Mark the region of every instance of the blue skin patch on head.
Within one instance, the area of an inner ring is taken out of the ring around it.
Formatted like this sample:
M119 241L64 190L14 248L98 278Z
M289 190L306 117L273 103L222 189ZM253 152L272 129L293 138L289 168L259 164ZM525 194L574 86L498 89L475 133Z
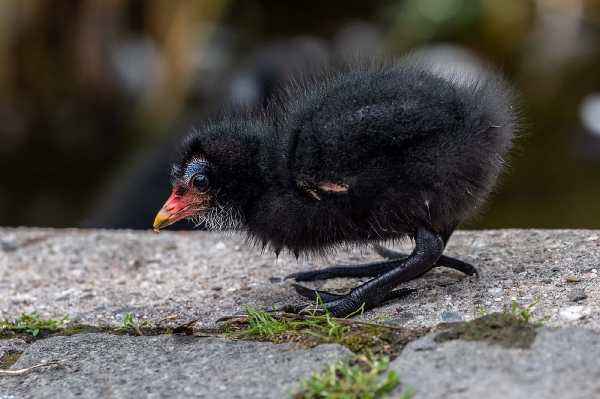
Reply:
M197 159L193 159L195 160L190 161L186 167L185 172L177 180L174 184L174 192L179 196L184 196L189 191L192 186L192 182L195 176L202 174L206 175L210 170L215 168L211 164L205 161Z
M205 174L210 168L210 164L204 161L194 160L189 163L181 180L186 182L189 184L192 178L198 174Z

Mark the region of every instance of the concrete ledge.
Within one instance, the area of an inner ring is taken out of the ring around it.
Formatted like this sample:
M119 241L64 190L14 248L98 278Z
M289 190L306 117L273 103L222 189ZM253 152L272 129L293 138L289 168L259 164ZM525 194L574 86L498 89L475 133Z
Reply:
M534 318L550 317L550 324L562 325L563 329L542 328L530 349L505 348L483 342L465 342L458 340L436 343L431 334L411 343L390 366L402 376L402 383L391 396L398 397L408 385L414 388L413 398L519 398L591 398L600 396L600 277L600 231L572 230L457 231L445 253L477 265L481 278L468 277L441 267L408 284L419 292L366 313L364 317L389 316L384 322L411 327L433 326L443 321L471 320L474 309L482 305L488 313L501 310L515 300L524 306L541 296L541 302L531 309ZM241 237L201 232L162 233L158 236L150 232L31 229L0 229L0 319L13 318L36 309L41 317L73 317L77 323L109 327L119 326L127 312L153 323L169 315L180 314L173 326L199 317L196 327L212 327L218 317L241 311L243 303L262 310L287 303L303 303L283 277L295 270L339 264L358 264L379 259L371 251L343 253L328 260L296 260L288 256L263 255L245 246ZM56 365L37 369L23 375L0 375L0 398L74 397L279 398L304 378L349 352L339 345L323 345L307 350L294 351L290 346L191 336L134 337L92 333L39 340L28 346L20 340L4 341L3 352L23 353L11 371L50 361L66 360L71 372ZM312 285L318 289L346 291L360 282L337 279Z
M199 326L212 326L217 318L240 311L243 303L262 310L286 303L303 303L283 277L293 271L336 264L354 264L381 259L371 251L344 253L327 260L296 260L287 254L276 258L247 247L240 236L200 232L164 232L158 235L148 231L61 230L20 228L15 229L0 229L0 293L0 318L12 318L24 311L36 310L43 317L74 317L78 323L100 325L119 326L125 313L133 312L137 317L155 321L172 314L181 314L180 320L200 318ZM418 292L369 312L366 317L378 315L391 316L387 321L409 327L432 326L442 321L472 318L474 308L482 306L489 312L498 311L515 299L521 304L531 303L539 294L541 301L533 311L534 317L548 316L553 324L600 329L600 231L570 230L497 230L493 231L459 231L453 236L445 253L469 261L478 267L480 278L466 277L449 269L439 268L409 285L420 288ZM317 283L313 287L332 291L349 289L359 282L336 279Z

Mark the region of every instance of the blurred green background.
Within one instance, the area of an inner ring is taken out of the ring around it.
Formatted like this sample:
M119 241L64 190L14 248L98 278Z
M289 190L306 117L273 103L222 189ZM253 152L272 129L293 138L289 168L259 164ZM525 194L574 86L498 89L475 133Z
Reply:
M509 168L485 213L462 228L536 227L541 228L600 228L600 1L582 0L401 0L390 1L170 0L1 0L0 11L0 226L150 228L154 215L169 195L168 165L175 153L175 144L194 121L222 106L268 102L272 86L286 80L290 65L330 60L339 55L381 48L393 55L418 54L441 63L470 67L474 65L499 70L520 90L525 126Z

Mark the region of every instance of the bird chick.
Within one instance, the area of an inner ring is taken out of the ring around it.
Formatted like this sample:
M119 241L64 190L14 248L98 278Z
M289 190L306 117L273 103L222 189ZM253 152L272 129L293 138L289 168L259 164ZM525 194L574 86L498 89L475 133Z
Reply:
M190 218L212 230L240 230L252 241L272 248L277 254L284 248L297 256L301 253L325 254L345 245L372 246L389 260L355 267L344 266L295 273L287 277L302 281L339 277L375 277L344 295L319 292L331 314L342 318L362 307L372 308L383 302L413 292L397 287L437 266L447 266L471 275L477 272L471 264L442 255L445 245L459 224L477 213L492 190L505 163L504 159L515 135L517 118L513 107L514 97L508 86L492 74L467 81L437 74L425 65L406 61L396 64L374 63L320 71L283 90L279 99L260 111L231 112L220 119L197 128L186 140L181 158L173 169L174 190L154 221L155 232L183 218ZM408 237L415 239L415 248L409 256L381 248L380 243ZM295 286L299 294L314 300L317 293L301 286ZM304 307L291 307L286 310L300 312Z

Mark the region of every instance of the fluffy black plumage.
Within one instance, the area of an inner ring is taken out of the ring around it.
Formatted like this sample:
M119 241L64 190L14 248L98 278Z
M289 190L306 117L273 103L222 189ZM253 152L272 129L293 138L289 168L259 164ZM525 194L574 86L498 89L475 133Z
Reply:
M240 113L232 112L222 119L200 127L188 137L180 162L174 168L175 193L196 209L191 213L212 228L232 228L244 231L251 240L270 245L277 253L285 248L294 253L321 252L346 244L363 245L406 237L417 238L419 229L428 232L426 237L440 237L443 242L441 250L458 224L476 214L493 188L500 173L517 128L514 97L509 87L493 74L477 78L441 76L423 65L406 61L399 64L361 65L321 71L286 89L266 110ZM192 178L195 173L203 173L210 181L210 189L201 193L194 193ZM417 275L431 267L442 253L438 253ZM427 239L433 249L435 238Z

